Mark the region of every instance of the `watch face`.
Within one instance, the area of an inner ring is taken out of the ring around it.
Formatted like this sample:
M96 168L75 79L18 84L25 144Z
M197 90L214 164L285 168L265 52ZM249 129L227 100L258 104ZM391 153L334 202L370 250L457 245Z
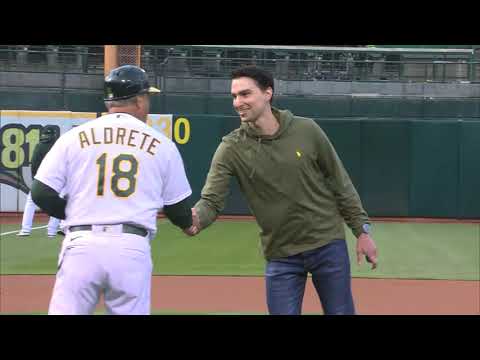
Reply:
M364 224L362 227L364 233L365 233L369 234L370 232L370 228L371 228L370 224Z

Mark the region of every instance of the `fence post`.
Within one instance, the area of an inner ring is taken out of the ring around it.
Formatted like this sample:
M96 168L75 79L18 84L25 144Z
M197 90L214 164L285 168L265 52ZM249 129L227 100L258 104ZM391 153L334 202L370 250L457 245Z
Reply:
M16 59L17 65L26 65L28 61L28 45L19 45L18 48Z
M58 53L59 47L55 45L48 45L47 48L47 63L48 67L57 67L58 63Z
M88 48L84 46L76 46L76 53L77 51L76 58L76 64L78 68L82 70L84 73L88 72L87 56L88 52Z

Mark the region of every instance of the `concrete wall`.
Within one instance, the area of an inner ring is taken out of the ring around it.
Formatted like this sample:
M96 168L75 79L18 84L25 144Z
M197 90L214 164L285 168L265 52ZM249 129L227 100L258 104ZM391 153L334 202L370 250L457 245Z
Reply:
M357 94L399 96L442 97L480 97L480 83L416 83L394 82L360 82L338 81L291 81L275 80L275 93L278 95L344 95ZM187 92L224 93L228 94L230 91L230 79L193 79L165 78L161 83L163 92Z
M354 94L402 96L437 97L471 97L480 98L480 83L466 83L462 82L442 83L390 82L382 81L374 82L328 81L293 81L275 80L275 93L279 95L347 95ZM12 72L0 71L0 87L4 88L15 87L42 88L57 88L93 90L103 91L103 74L68 74L54 73ZM164 78L152 76L151 81L162 88L163 92L180 93L221 93L228 94L230 90L230 79L198 78L176 78L170 77Z

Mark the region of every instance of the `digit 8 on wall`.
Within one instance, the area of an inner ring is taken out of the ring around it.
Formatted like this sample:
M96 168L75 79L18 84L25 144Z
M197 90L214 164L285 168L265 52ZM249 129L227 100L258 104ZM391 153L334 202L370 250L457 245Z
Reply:
M42 125L32 125L26 128L20 124L9 124L2 127L0 131L0 167L8 169L17 169L30 163L34 148L39 141L39 136Z

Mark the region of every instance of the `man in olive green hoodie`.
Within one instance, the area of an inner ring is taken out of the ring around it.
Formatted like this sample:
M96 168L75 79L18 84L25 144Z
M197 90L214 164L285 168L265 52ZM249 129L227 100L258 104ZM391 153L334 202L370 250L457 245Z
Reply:
M364 255L374 270L377 264L377 252L375 244L369 234L369 218L362 206L359 196L333 146L321 128L311 119L294 116L289 110L279 110L271 106L274 88L273 76L259 67L247 66L232 72L231 92L234 108L241 118L241 126L223 138L213 157L209 172L199 200L192 210L197 229L204 229L212 223L223 209L231 177L236 178L247 200L250 209L260 227L263 252L267 262L265 271L268 309L270 314L301 314L301 310L307 276L310 272L325 314L355 314L351 288L350 263L345 238L344 221L358 239L356 248L358 264Z

